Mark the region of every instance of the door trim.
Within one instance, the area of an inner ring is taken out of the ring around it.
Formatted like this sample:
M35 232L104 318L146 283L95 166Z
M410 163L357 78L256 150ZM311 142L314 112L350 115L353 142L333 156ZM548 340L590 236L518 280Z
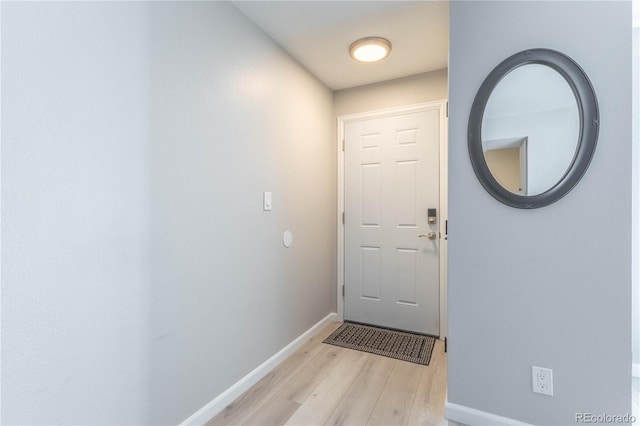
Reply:
M446 238L445 225L448 218L448 129L446 113L447 101L443 100L429 102L400 107L346 115L337 116L337 191L338 195L336 216L337 224L337 285L336 289L337 313L340 321L344 321L344 298L343 294L344 278L344 239L345 227L343 221L343 214L345 206L344 193L344 152L345 124L370 119L384 118L408 113L425 111L437 109L440 113L440 146L439 159L440 169L439 194L440 210L438 228L440 235L440 254L439 265L440 299L439 303L440 339L444 340L448 333L447 316L447 272L448 242Z

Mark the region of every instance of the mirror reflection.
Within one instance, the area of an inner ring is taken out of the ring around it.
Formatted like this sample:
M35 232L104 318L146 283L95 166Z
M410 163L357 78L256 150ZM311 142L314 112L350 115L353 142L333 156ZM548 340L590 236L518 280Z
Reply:
M563 76L549 66L538 64L528 64L519 67L510 72L496 85L488 99L482 118L481 134L482 148L485 160L492 175L506 190L519 195L536 195L548 191L560 181L571 166L578 147L580 135L580 115L576 98L570 86Z

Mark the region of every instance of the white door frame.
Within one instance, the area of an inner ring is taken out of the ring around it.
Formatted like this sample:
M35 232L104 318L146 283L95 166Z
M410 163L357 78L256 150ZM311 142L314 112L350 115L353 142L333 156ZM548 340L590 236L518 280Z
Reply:
M431 102L341 116L337 117L337 158L338 162L337 179L338 200L337 205L337 299L337 313L340 321L344 321L344 298L343 294L344 280L344 235L345 227L343 221L344 203L344 151L345 125L352 122L394 116L409 113L436 109L440 110L440 170L439 195L440 210L438 224L438 228L440 236L440 269L439 273L440 289L440 339L444 340L448 333L447 320L447 268L448 242L446 238L445 226L448 215L447 191L448 187L448 129L446 113L447 107L447 100L440 100Z

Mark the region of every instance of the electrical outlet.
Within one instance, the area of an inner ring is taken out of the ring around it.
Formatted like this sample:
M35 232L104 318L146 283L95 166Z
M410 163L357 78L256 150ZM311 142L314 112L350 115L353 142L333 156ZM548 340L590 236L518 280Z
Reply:
M532 366L532 376L533 392L542 394L550 396L553 396L553 379L552 370L550 369L540 367Z

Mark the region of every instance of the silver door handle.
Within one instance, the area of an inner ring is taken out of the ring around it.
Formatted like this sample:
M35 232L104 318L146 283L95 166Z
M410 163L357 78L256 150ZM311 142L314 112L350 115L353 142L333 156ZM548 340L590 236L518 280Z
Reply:
M428 238L432 240L436 239L437 236L435 232L431 231L426 234L427 235L423 234L419 235L419 237Z

